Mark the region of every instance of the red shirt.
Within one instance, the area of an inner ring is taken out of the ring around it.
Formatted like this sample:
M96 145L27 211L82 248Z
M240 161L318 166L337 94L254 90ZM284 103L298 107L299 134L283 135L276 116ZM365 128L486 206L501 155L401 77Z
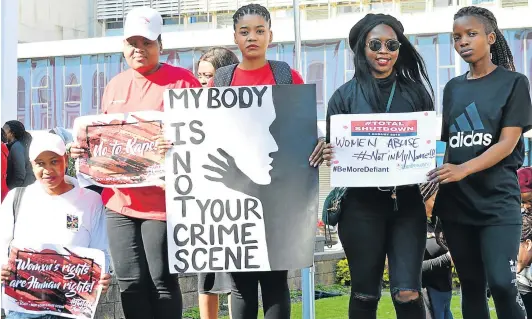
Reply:
M9 151L5 143L1 143L1 150L2 154L1 161L1 201L3 201L9 190L6 183L8 158Z
M243 86L266 85L276 85L272 70L268 62L263 67L253 70L244 70L237 67L235 70L231 84L231 86ZM292 69L291 72L292 74L293 84L305 84L300 74L296 71ZM210 88L214 86L213 78L211 78L208 85Z
M107 113L122 113L140 111L164 111L163 96L165 89L186 88L198 88L202 86L191 72L183 68L162 64L159 70L145 77L139 75L136 71L129 69L115 76L107 85L102 99L102 112ZM165 192L161 187L153 186L151 187L129 188L105 188L102 193L102 199L107 208L118 213L141 219L166 220Z

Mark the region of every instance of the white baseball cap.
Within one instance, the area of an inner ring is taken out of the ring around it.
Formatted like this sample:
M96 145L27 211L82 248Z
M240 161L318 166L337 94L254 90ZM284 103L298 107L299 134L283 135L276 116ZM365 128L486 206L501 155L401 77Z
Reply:
M49 151L61 156L65 155L66 149L65 144L60 136L55 134L49 133L44 133L42 134L36 134L32 140L29 150L29 155L30 161L34 161L38 156L44 152Z
M162 32L163 21L161 16L158 11L149 7L138 7L131 10L127 15L124 26L124 38L127 39L134 36L141 36L152 41L156 40Z

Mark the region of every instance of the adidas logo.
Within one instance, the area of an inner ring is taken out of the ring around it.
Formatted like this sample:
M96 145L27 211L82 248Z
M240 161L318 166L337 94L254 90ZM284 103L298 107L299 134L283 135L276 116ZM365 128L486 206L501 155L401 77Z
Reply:
M485 129L479 114L475 103L474 102L466 107L465 112L456 118L453 124L450 125L449 131L452 136L449 140L449 145L451 148L470 147L479 145L490 146L493 138L492 134L479 132L474 132Z

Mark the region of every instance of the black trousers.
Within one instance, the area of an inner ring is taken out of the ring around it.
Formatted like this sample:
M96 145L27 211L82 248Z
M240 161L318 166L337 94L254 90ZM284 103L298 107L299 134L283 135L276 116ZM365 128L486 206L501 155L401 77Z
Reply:
M488 286L496 307L497 317L501 319L524 319L526 314L524 305L516 285L516 261L518 253L521 231L521 225L472 226L442 221L443 231L460 280L462 295L462 313L464 319L490 319L485 287Z
M391 197L391 191L382 191L376 188L357 188L349 189L342 204L342 214L339 221L338 233L348 261L351 277L351 295L349 307L349 319L375 319L379 300L381 295L381 285L386 255L388 260L391 290L398 319L412 319L425 318L425 312L422 298L413 301L404 303L396 301L396 295L401 291L421 291L421 282L422 264L426 242L426 217L424 204L418 186L397 188L397 205L398 211L394 210L394 201Z
M233 319L256 319L258 314L259 307L258 298L258 285L260 284L262 296L264 315L265 319L290 319L290 295L287 276L288 271L270 271L268 272L245 272L231 273L233 285L231 293L231 313Z
M122 308L126 319L182 319L182 298L179 284L176 277L172 276L169 272L167 248L167 233L166 222L154 220L147 220L137 219L122 215L108 210L107 219L108 236L113 267L117 278L121 293Z

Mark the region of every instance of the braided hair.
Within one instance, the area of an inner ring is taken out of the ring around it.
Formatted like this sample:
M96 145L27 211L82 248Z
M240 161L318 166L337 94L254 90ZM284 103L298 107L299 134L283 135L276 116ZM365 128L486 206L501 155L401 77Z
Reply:
M257 15L263 17L267 22L269 27L271 28L271 18L270 13L267 8L258 4L251 4L240 7L234 14L233 17L233 25L235 32L236 30L236 26L240 19L247 15Z
M10 132L12 133L16 140L20 141L24 146L25 147L26 153L28 153L32 138L31 134L25 130L25 127L23 123L19 121L16 120L6 121L5 125L9 127Z
M487 34L494 32L496 38L495 43L491 45L490 51L491 55L491 60L495 65L503 67L508 70L515 71L515 68L513 58L509 45L498 27L496 18L491 11L485 8L473 6L469 6L460 9L454 16L454 20L467 16L472 16L478 18L484 26Z
M521 242L525 242L527 240L532 240L532 213L527 212L523 214L522 215L522 223Z

